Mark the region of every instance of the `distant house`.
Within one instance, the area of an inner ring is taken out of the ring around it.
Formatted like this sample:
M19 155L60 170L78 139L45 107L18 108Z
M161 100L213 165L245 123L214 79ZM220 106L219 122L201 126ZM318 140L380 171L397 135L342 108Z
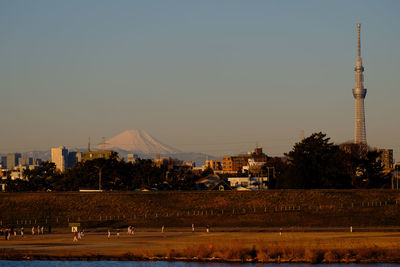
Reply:
M263 190L268 188L266 184L268 178L264 177L228 177L227 180L231 187L236 190L243 190L243 188L253 190L260 189L260 186ZM262 186L259 185L262 184Z
M207 176L203 178L202 178L196 182L196 189L199 190L218 190L222 191L227 190L232 190L231 186L217 175L213 174L211 174Z

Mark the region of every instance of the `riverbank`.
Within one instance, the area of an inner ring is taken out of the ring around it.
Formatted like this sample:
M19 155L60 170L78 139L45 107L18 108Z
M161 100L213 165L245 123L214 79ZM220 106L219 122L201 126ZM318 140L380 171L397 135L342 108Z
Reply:
M164 225L176 227L185 227L194 223L199 226L226 227L342 227L354 226L359 227L386 227L397 226L400 218L400 192L395 190L262 190L249 192L190 191L140 192L102 192L98 193L54 192L0 193L0 227L30 227L40 225L55 227L67 227L71 222L80 224L85 228L108 227L126 227L131 224L140 227L160 227Z
M257 232L249 231L222 232L215 229L209 233L202 231L193 233L186 229L168 229L164 234L157 229L150 229L142 230L138 229L135 235L129 235L124 231L117 237L115 232L108 238L105 232L88 232L79 242L73 242L72 234L66 232L40 236L26 235L23 239L19 237L12 237L10 241L0 240L0 259L5 260L113 260L124 261L128 260L141 261L185 261L208 262L249 262L272 263L400 263L400 233L388 231L371 232L333 232L328 230L323 232L286 232L284 228L282 233L270 231Z

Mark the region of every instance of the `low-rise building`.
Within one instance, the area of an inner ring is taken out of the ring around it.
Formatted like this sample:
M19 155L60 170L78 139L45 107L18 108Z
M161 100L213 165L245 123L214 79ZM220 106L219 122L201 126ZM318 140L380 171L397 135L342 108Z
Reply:
M223 171L227 173L233 173L241 171L244 166L248 166L249 159L251 159L255 162L264 162L264 164L267 160L267 155L262 152L262 148L257 148L252 152L247 153L249 154L244 154L236 156L227 156L223 157L222 164Z
M127 154L127 162L130 163L135 164L138 159L139 158L137 154Z
M211 169L214 171L217 171L222 170L222 161L220 160L206 160L204 167L203 165L203 170L210 168Z
M158 155L156 155L153 160L155 166L159 168L163 168L172 169L176 167L179 167L184 166L184 161L177 159L169 157L161 157Z
M379 160L381 160L382 165L384 169L389 169L393 168L393 149L376 149L377 151L381 153Z
M111 158L111 156L113 152L112 150L99 150L97 151L92 151L78 152L76 153L77 161L80 162L84 162L88 160L98 159L100 158L107 159Z

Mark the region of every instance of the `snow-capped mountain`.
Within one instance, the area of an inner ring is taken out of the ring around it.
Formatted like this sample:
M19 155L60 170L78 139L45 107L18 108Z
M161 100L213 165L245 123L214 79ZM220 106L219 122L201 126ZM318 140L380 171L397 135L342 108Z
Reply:
M127 130L123 132L107 140L106 140L105 144L99 144L96 148L100 149L123 150L132 152L138 154L172 154L180 151L160 142L154 138L146 132L142 130Z

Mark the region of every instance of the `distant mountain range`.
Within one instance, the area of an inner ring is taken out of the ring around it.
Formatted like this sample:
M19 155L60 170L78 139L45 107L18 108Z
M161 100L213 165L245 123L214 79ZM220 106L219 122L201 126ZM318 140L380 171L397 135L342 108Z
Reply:
M104 143L95 147L100 150L107 149L118 152L120 157L126 159L128 154L135 154L142 158L148 158L152 159L157 153L162 157L171 157L186 161L191 161L196 163L196 166L200 166L204 165L206 159L218 159L218 157L213 156L202 153L190 152L183 152L162 143L143 130L127 130L109 139ZM46 151L33 151L21 153L23 157L28 157L39 158L43 160L51 160L51 149ZM86 151L86 149L78 149L78 151ZM0 154L3 156L6 154Z

